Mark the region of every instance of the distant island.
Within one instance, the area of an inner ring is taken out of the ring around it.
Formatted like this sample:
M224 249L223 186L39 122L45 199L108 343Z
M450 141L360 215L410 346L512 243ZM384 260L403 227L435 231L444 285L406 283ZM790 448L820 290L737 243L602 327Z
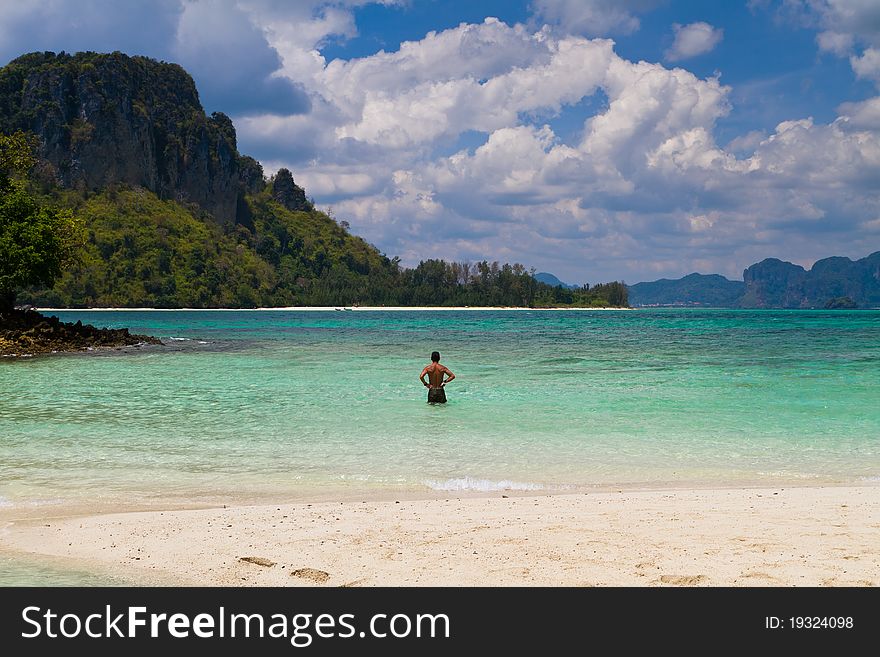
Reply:
M569 289L577 289L579 286L563 282L552 273L544 272L539 272L534 274L534 278L538 281L554 287L560 286Z
M267 179L259 162L237 151L236 131L230 118L220 111L206 116L191 76L178 65L121 53L39 53L23 55L0 69L0 134L35 134L38 143L37 162L30 174L30 190L44 206L69 210L85 227L84 247L51 285L30 285L14 291L18 302L41 307L241 308L303 306L426 306L627 307L627 288L621 281L575 288L544 283L522 264L426 260L409 269L351 232L349 224L318 210L287 168Z
M843 257L830 257L817 261L809 271L800 266L774 258L768 258L745 269L742 281L732 281L717 274L706 275L694 273L679 279L663 279L628 286L630 303L634 306L692 306L740 308L837 309L880 308L880 250L856 261Z

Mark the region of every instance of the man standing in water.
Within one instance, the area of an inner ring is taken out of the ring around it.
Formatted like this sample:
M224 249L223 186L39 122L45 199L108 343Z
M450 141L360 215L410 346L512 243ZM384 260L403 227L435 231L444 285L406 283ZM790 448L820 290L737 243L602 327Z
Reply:
M435 351L431 354L431 363L424 368L421 373L419 378L423 385L428 388L428 403L447 403L444 386L455 378L454 373L446 367L439 363L440 357L439 352ZM424 381L427 375L429 381ZM444 381L444 374L447 378Z

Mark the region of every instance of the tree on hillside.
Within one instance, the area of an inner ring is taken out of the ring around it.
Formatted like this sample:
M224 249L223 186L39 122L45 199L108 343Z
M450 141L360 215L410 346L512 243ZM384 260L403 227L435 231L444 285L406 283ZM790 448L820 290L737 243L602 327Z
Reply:
M52 286L83 241L82 225L69 210L58 210L41 206L27 189L26 176L34 164L35 139L21 132L10 135L0 135L0 312L14 307L17 289L31 285Z

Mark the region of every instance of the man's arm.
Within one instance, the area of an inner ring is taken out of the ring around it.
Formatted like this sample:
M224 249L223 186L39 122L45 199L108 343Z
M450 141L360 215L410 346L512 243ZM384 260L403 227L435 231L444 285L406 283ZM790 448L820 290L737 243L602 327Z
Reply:
M428 372L428 366L426 366L422 371L419 377L420 382L422 382L425 387L429 387L429 385L424 379Z
M445 379L441 385L444 386L455 378L455 374L450 370L447 368L445 368L445 374L448 378Z

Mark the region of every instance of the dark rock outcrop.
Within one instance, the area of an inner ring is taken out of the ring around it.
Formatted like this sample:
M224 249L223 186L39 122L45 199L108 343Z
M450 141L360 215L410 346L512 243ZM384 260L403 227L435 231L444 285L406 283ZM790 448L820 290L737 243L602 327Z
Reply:
M98 328L80 321L73 323L63 323L56 316L46 317L33 310L16 310L0 313L0 356L20 356L59 352L82 351L93 349L148 344L163 344L156 338L148 336L131 334L127 328L116 329Z
M829 300L823 308L831 310L847 310L858 309L858 305L849 297L845 296L843 297L839 297Z
M285 168L280 168L273 180L272 195L274 200L289 210L296 211L310 211L314 209L313 204L306 198L305 191L294 182L291 172Z
M206 117L192 78L178 65L122 54L79 53L75 55L48 52L23 55L0 69L0 132L9 133L19 129L35 133L40 139L41 156L52 169L47 175L66 187L97 191L118 183L146 188L162 198L197 204L220 222L234 222L241 211L243 194L261 189L263 182L261 166L252 159L238 155L235 130L230 118L219 112Z

